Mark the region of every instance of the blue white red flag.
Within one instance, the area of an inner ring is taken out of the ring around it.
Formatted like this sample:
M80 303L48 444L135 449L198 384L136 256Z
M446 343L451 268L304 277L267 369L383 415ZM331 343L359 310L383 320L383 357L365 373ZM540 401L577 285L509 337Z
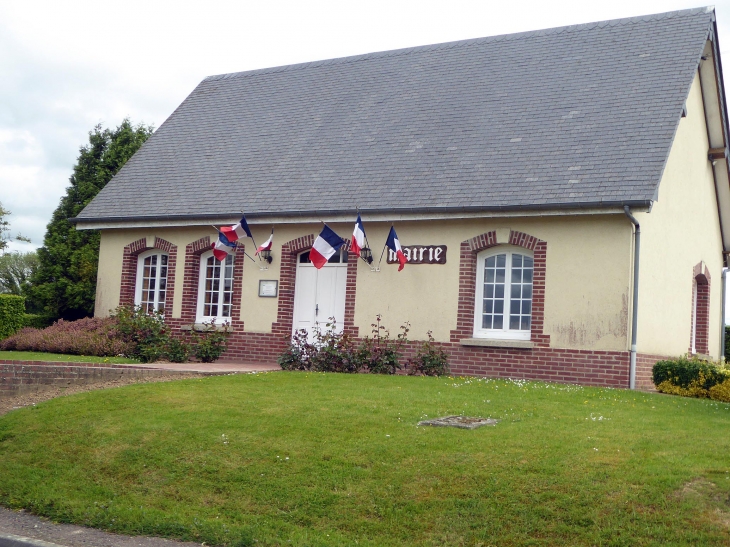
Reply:
M271 234L267 241L263 244L257 248L256 254L260 253L261 251L270 250L271 250L273 243L273 236L274 232L273 227L271 233Z
M235 243L228 240L224 234L219 232L219 237L217 241L212 244L213 252L215 258L222 262L226 259L228 253L235 249L236 245Z
M359 256L361 250L365 245L365 233L361 218L359 213L355 225L351 242L351 251L357 256Z
M317 269L321 269L327 262L343 245L346 242L325 224L324 228L315 241L310 252L310 259L312 263Z
M401 245L393 226L391 228L386 243L387 247L394 252L400 264L398 270L401 271L404 267L407 261L405 256L402 251Z
M220 232L224 234L228 241L235 242L239 239L243 238L244 236L252 238L252 235L244 215L241 219L236 225L228 227L221 227Z

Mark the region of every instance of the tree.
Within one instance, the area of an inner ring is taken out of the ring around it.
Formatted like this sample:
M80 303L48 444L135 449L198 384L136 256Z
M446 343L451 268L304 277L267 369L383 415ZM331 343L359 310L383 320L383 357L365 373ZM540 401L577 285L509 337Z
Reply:
M25 253L13 252L4 254L0 256L0 293L7 293L17 295L22 295L29 291L31 278L38 268L38 257L35 251Z
M9 238L7 236L10 230L10 222L5 218L12 213L8 210L4 209L0 201L0 255L2 255L7 247ZM31 243L30 239L18 233L15 238L16 240Z
M104 129L98 124L89 134L89 143L82 147L67 190L47 227L43 246L38 250L39 268L31 280L32 286L29 293L32 303L43 310L44 315L51 319L73 320L92 315L94 308L100 237L99 231L77 230L68 220L77 216L140 147L153 132L153 127L141 125L134 126L126 119L114 130Z

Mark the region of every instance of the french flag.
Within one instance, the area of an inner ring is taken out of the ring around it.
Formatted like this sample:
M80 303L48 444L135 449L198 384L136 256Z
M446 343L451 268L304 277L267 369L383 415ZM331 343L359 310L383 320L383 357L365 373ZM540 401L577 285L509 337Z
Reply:
M392 226L390 231L386 242L386 246L395 253L398 260L400 264L398 270L401 271L404 267L407 261L405 256L402 251L401 245L398 238L393 226Z
M257 254L263 251L270 250L271 250L273 242L273 236L274 232L273 227L271 233L271 234L267 241L263 244L257 248L256 254Z
M365 245L365 233L361 218L359 213L355 225L351 242L351 251L357 256L359 256L361 250Z
M328 261L343 245L346 242L325 224L324 228L315 241L310 252L310 259L315 268L321 269Z
M242 217L238 224L228 227L221 227L220 232L225 236L227 240L231 242L235 242L239 239L243 238L244 236L252 238L252 235L244 215Z
M229 241L223 233L219 232L219 237L217 241L212 244L213 252L216 259L220 261L224 261L231 250L236 248L236 243Z

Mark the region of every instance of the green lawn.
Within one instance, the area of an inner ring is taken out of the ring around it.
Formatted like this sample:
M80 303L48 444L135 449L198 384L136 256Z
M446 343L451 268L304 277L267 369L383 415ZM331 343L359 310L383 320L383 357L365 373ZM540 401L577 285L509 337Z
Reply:
M139 361L122 357L109 357L87 356L39 352L21 351L0 351L0 360L20 360L43 361L66 362L81 362L123 364L134 364Z
M393 546L583 545L588 546L685 545L730 545L730 406L716 402L634 392L537 383L486 380L279 372L138 385L60 398L0 416L0 503L56 519L121 532L203 541L208 545ZM502 419L498 426L469 430L416 426L420 419L459 413Z

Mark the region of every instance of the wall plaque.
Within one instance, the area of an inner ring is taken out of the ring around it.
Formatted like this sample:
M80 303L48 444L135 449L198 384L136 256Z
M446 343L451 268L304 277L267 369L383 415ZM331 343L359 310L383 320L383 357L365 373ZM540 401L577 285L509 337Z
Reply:
M413 245L411 246L403 246L402 250L409 264L446 264L446 259L447 245ZM387 259L387 264L398 263L395 253L389 249Z
M278 293L278 280L259 280L259 297L277 297Z

